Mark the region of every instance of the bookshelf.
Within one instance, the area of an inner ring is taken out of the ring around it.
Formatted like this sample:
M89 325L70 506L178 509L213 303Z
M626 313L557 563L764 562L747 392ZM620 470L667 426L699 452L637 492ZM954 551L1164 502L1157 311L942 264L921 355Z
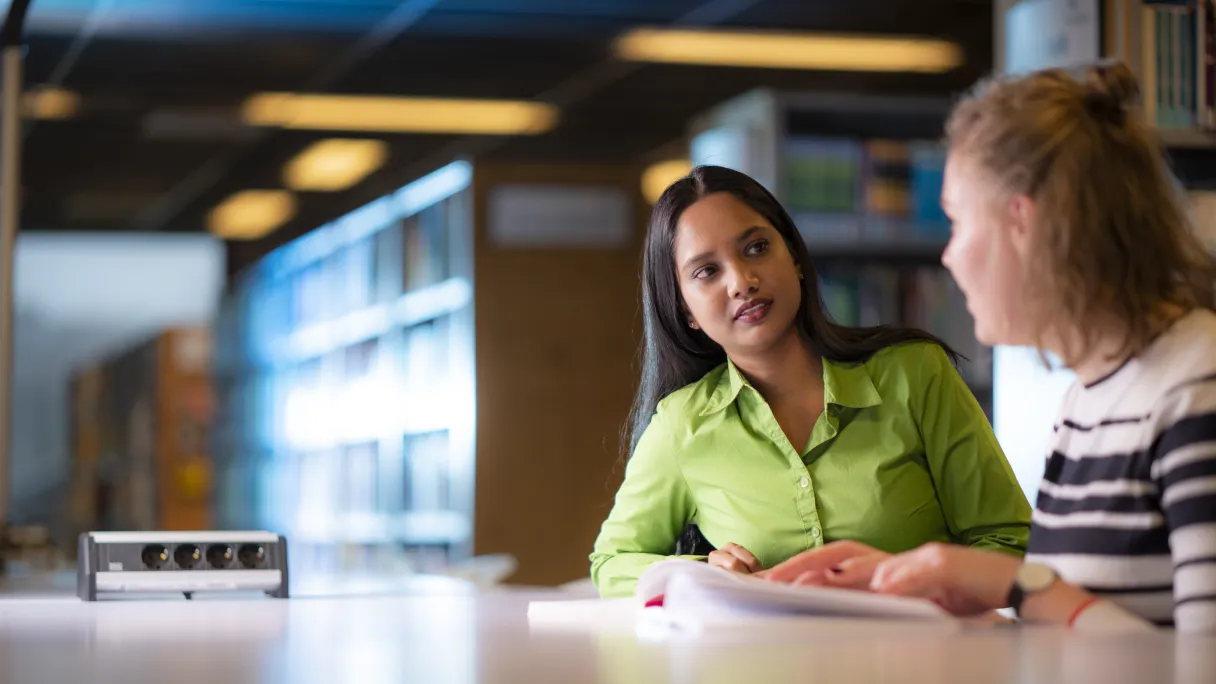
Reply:
M265 527L288 535L293 573L330 575L379 574L437 570L481 554L508 553L519 563L513 582L554 585L586 576L589 551L619 479L617 433L628 409L634 378L640 236L645 217L636 167L519 165L460 159L280 248L232 281L216 329L216 511L221 527Z
M803 236L821 278L822 295L834 319L848 325L902 324L923 328L943 338L968 359L960 364L960 371L985 411L991 412L991 351L976 341L963 297L939 261L950 234L947 220L938 205L946 155L939 142L951 102L947 98L787 92L759 89L730 100L699 116L690 125L690 147L693 164L721 164L750 174L774 193L790 213Z
M213 464L208 434L214 403L210 379L211 331L208 327L169 327L75 370L71 378L72 409L71 438L73 454L66 524L73 534L91 530L128 529L198 530L211 528L213 517L211 498Z
M473 419L470 163L459 160L277 249L233 281L225 298L216 330L216 382L221 414L216 424L217 516L221 527L266 527L287 535L293 544L292 564L313 573L388 570L468 556L471 544L472 510L472 464Z

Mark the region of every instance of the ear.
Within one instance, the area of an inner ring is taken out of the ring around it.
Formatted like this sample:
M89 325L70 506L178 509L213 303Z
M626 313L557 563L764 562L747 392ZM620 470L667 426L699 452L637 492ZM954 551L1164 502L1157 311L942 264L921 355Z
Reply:
M1029 250L1035 231L1038 226L1037 206L1034 200L1023 193L1009 197L1006 207L1006 227L1009 232L1009 237L1013 245L1020 255L1025 256Z
M688 327L695 330L699 330L700 328L685 303L681 300L681 310L686 319Z

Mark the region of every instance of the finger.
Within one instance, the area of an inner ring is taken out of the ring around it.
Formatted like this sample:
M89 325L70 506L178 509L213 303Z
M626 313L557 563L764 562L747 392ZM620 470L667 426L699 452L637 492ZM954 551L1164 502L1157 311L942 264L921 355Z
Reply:
M729 553L722 551L711 553L710 560L710 564L716 567L722 568L732 572L743 573L750 573L746 566L736 557Z
M823 573L809 571L801 574L792 582L793 585L802 586L823 586L825 583Z
M921 560L911 553L893 557L879 564L870 583L870 588L877 593L881 593L905 596L932 597L948 590L944 585L938 568Z
M726 550L745 565L750 573L758 572L764 570L763 566L755 556L745 548L736 544L727 544Z
M852 557L874 553L874 549L864 545L849 541L831 543L821 547L804 552L772 568L766 575L767 579L779 582L792 582L803 573L809 571L822 573L828 568Z
M766 575L769 580L780 582L791 582L805 572L823 573L829 568L855 556L875 552L871 548L852 542L835 542L816 549L804 552L772 568Z
M834 566L829 567L824 574L826 584L840 587L863 588L868 587L878 566L887 556L880 554L871 554L847 559Z

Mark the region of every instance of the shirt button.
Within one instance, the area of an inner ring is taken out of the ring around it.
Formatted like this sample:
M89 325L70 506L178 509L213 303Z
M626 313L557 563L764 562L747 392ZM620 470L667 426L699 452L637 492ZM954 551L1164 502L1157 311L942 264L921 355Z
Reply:
M821 531L819 527L813 527L811 530L811 535L815 538L819 538Z
M802 477L800 481L800 486L803 488L807 488L809 485L809 479L805 477Z

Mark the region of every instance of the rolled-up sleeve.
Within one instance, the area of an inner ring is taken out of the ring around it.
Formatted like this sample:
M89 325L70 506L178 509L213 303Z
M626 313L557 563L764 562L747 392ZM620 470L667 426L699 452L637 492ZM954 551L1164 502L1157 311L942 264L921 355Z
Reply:
M616 495L612 510L602 526L590 557L592 578L602 597L630 596L633 592L638 579L649 565L669 557L684 526L692 520L695 509L691 494L678 466L676 443L666 425L661 410L653 418L640 439L626 467L624 480Z
M919 399L915 408L928 463L951 534L962 543L970 546L1020 555L1025 553L1028 544L1031 508L995 436L987 418L971 391L941 349L935 346L924 366L922 392L912 394Z

